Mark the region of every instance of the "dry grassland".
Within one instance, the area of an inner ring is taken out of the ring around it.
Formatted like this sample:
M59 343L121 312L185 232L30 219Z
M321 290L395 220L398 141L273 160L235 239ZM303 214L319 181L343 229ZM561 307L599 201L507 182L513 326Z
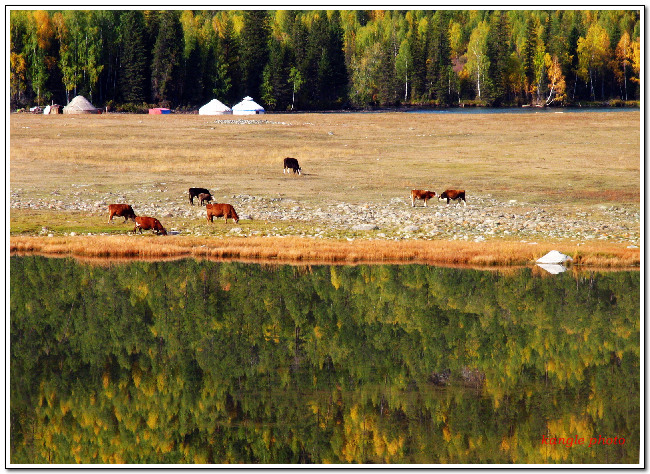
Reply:
M613 201L638 204L640 177L640 120L638 111L617 113L462 114L314 114L243 116L244 120L264 120L287 123L249 124L218 124L215 120L233 120L232 116L212 117L193 115L150 116L146 115L48 116L23 114L10 116L11 187L34 187L35 192L57 189L71 183L85 183L118 191L145 182L165 182L177 186L181 192L194 185L265 196L281 195L297 199L331 199L356 203L403 195L409 188L441 189L447 187L463 187L470 193L499 193L505 198L524 198L530 202L561 200L586 204ZM288 183L282 173L282 159L287 156L298 157L306 175Z
M412 188L439 190L450 187L466 188L469 200L472 194L490 196L506 201L516 199L535 205L589 209L602 204L640 207L640 113L636 112L606 113L464 114L348 113L210 117L194 115L147 116L141 115L52 116L15 114L10 117L10 186L34 198L55 198L71 202L77 198L72 191L125 193L139 186L164 183L173 200L185 195L189 186L209 187L224 195L243 194L269 198L284 197L308 203L381 203L395 197L404 198ZM431 258L418 252L466 252L460 257L436 256L437 261L513 263L508 242L497 242L488 252L482 243L411 242L417 252L410 248L405 257L390 243L378 244L371 241L352 243L331 241L325 244L338 246L334 261L356 259L355 251L366 257L369 251L378 257L369 260ZM321 250L308 250L300 244L289 258L319 258L330 262L323 241L314 243ZM298 158L304 171L301 177L282 175L282 159L288 155ZM155 247L180 245L193 256L202 253L189 247L205 244L183 236L170 243L155 239ZM261 237L253 253L274 258L276 242ZM142 239L133 251L140 256L148 240ZM252 124L218 123L239 120L264 121ZM209 244L214 253L225 240ZM135 240L127 238L117 246L130 246ZM475 249L484 249L481 256L469 256ZM375 248L381 244L393 249L389 252ZM77 248L71 239L60 245ZM84 238L83 245L95 246Z

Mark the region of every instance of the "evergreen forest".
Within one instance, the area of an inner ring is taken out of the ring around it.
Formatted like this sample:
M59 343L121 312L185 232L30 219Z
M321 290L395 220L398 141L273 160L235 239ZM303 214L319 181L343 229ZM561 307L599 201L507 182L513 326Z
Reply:
M131 10L10 10L10 104L12 109L55 103L66 105L75 95L83 95L96 106L119 111L143 111L149 104L191 111L215 97L230 107L249 94L269 111L310 110L427 105L433 106L484 105L488 106L626 104L640 99L640 10L496 10L424 10L418 11L344 10L145 11Z
M94 265L68 260L34 256L10 258L10 393L11 463L266 463L638 463L640 458L640 272L569 272L559 275L541 275L528 268L497 272L412 265L340 266L280 266L188 260ZM611 440L596 446L548 446L542 437L600 438Z

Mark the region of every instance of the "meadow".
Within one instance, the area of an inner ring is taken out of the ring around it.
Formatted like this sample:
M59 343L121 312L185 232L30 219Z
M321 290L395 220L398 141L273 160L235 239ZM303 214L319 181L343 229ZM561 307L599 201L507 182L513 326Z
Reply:
M97 196L125 196L132 202L150 205L160 201L188 207L187 188L197 186L210 188L218 203L238 194L268 199L284 199L309 206L334 206L341 203L379 206L399 198L410 208L409 189L429 189L439 192L447 188L466 188L469 209L473 196L518 205L522 214L535 207L565 215L583 213L606 222L605 208L639 212L641 198L640 113L618 112L493 114L341 113L232 116L171 115L165 116L108 114L87 116L12 114L9 120L11 209L10 222L12 249L20 237L23 247L46 252L47 237L37 237L38 229L51 223L60 223L58 238L70 243L69 231L97 234L115 232L116 225L107 229L105 208L89 214L74 209L74 204L83 199L91 201ZM624 243L593 242L593 255L631 254ZM302 176L284 175L281 162L286 156L297 157L303 169ZM59 207L36 210L14 205L16 200L58 201ZM191 245L222 245L228 238L217 233ZM492 264L499 261L498 238L483 260ZM267 220L253 223L258 232L287 223ZM639 221L633 218L625 223L639 233ZM326 236L331 242L344 238L335 231ZM432 249L445 247L443 241L429 240ZM510 248L518 242L515 235L502 244ZM271 236L264 241L271 248L278 239ZM466 247L480 248L478 244L467 242ZM95 242L108 236L92 235ZM638 263L638 248L631 260ZM191 238L180 234L172 239ZM171 224L183 224L170 217ZM501 263L512 263L509 256Z

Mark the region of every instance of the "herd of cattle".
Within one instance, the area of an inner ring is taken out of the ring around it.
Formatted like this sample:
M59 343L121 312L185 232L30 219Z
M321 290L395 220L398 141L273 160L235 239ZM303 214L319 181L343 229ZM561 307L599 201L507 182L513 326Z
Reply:
M189 203L194 206L194 198L198 199L200 206L206 205L207 222L212 223L214 218L224 217L226 224L229 218L233 219L236 224L240 220L232 204L220 203L211 203L213 197L208 189L191 187L189 191ZM109 213L108 224L112 221L113 217L124 217L125 224L130 218L135 222L134 233L139 230L142 235L142 230L150 230L159 235L167 235L167 231L157 218L145 216L137 216L130 204L109 204ZM447 189L438 196L439 200L447 200L447 205L452 200L462 201L466 207L465 190ZM426 208L428 200L436 196L436 192L425 190L411 190L411 204L415 208L415 200L423 200ZM284 158L284 173L302 174L297 158Z

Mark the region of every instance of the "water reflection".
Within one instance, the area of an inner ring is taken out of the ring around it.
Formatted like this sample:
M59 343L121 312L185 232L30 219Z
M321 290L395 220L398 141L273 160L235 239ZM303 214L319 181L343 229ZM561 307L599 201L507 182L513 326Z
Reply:
M538 263L537 266L541 268L547 272L554 275L567 271L567 267L563 265L559 264Z
M506 273L421 266L269 266L187 260L94 266L63 259L11 257L11 463L637 463L639 459L639 325L640 277L638 272L563 274L545 277L524 268ZM618 443L567 446L567 438L590 440L600 436ZM561 438L564 444L548 444L548 440Z

